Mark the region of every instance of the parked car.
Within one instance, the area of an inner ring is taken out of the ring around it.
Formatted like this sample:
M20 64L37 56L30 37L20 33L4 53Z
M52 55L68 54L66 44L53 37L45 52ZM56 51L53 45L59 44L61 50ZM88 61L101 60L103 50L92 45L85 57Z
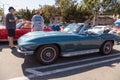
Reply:
M16 29L15 34L16 32L14 39L15 40L16 40L21 36L27 33L32 31L31 28L32 30L31 26L31 22L29 21L23 21L25 22L20 22L16 24ZM0 41L7 41L8 39L7 40L8 36L7 37L8 34L5 26L0 26ZM43 30L44 31L54 31L52 29L48 27L44 27Z
M120 34L120 24L115 24L112 29L111 32L111 33Z
M46 26L43 28L43 31L53 31L50 27Z
M118 19L114 22L114 26L112 28L111 33L112 33L116 34L120 36L120 19Z
M22 53L26 55L31 55L35 54L37 59L43 64L50 64L56 61L60 55L61 56L67 57L70 56L75 56L79 55L88 54L96 52L100 52L100 54L104 54L106 55L110 54L113 48L114 42L120 39L119 37L113 34L104 33L102 34L92 32L87 30L89 26L85 24L78 24L72 23L74 24L70 24L61 32L57 31L47 32L41 31L31 32L24 35L18 39L18 52Z
M31 31L31 22L30 21L26 21L24 22L20 22L17 24L16 25L16 32L15 30L16 36L15 34L14 40L16 40L21 36ZM8 39L8 34L5 26L1 26L3 27L0 27L0 41L7 41L8 40L7 37Z

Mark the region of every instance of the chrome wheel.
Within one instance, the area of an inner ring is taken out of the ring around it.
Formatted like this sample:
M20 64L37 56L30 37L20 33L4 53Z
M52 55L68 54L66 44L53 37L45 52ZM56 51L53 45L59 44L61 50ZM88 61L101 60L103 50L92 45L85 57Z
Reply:
M59 55L59 50L57 46L53 45L43 45L45 46L41 46L37 51L37 59L43 64L50 64L54 62L55 62Z
M43 62L50 62L54 60L56 56L56 50L54 48L50 47L48 47L44 48L41 52L41 55L40 56Z
M113 48L113 43L110 41L106 41L108 42L105 42L102 46L100 50L102 54L106 54L106 55L111 53L111 52Z
M106 55L107 54L111 52L112 48L112 47L111 43L106 43L104 47L104 51Z

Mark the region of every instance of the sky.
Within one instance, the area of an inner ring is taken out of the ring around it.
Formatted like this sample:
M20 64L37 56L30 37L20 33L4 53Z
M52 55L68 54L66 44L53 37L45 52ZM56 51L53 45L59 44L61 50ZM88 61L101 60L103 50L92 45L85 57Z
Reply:
M0 8L3 8L3 4L4 6L4 11L6 15L8 13L8 9L11 5L12 6L18 11L20 9L26 9L26 7L29 9L34 10L32 9L37 9L41 6L38 5L54 5L55 4L55 0L0 0ZM78 3L80 3L84 0L77 0ZM119 1L120 1L120 0L117 0Z
M26 9L26 7L29 9L34 10L32 9L37 9L41 6L38 5L54 5L55 3L55 1L53 0L0 0L0 9L1 7L2 9L4 4L4 11L6 15L8 13L8 9L11 5L12 6L18 11L20 9ZM77 0L79 2L82 0Z
M53 0L0 0L0 8L3 8L3 4L4 6L4 10L5 14L9 12L8 11L9 6L13 6L16 10L22 9L26 9L27 6L29 10L30 8L31 10L34 9L38 9L39 7L39 5L54 5L55 3L55 1Z

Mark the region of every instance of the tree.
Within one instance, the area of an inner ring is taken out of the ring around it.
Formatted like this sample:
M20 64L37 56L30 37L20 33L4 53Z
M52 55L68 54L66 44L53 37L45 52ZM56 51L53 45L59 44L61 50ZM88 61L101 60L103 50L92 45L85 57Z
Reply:
M90 13L89 9L86 8L85 5L79 5L76 1L74 4L73 0L60 0L60 6L61 12L63 19L64 22L72 22L70 21L79 22L83 22L88 18L89 18L90 14L91 16L91 11Z
M3 16L4 14L2 9L0 9L0 15Z
M84 3L83 5L82 5L77 8L77 13L79 14L75 17L79 20L81 19L82 23L83 22L89 19L90 19L90 21L93 16L91 11L85 7Z
M41 8L37 10L43 11L42 12L42 14L41 14L44 18L45 19L45 23L49 23L50 18L54 17L56 17L54 16L59 14L59 12L55 6L45 5ZM15 13L15 16L19 18L19 19L22 18L26 20L32 21L31 20L32 16L35 14L35 10L33 9L34 10L30 10L27 8L25 9L21 9Z
M70 22L71 18L73 21L73 15L76 10L76 6L72 3L72 0L60 0L60 4L61 14L63 18L63 21L66 22ZM74 8L74 12L73 10Z
M59 7L60 7L60 0L55 0L55 5Z
M89 0L84 0L85 5L87 6L89 10L93 10L100 13L104 13L102 14L107 13L113 14L116 12L114 10L120 7L117 7L119 3L118 0L91 0L93 1Z
M120 2L118 3L117 4L114 10L114 15L118 15L116 14L120 15L120 9L119 5L120 7Z
M52 20L54 16L55 17L58 13L56 12L58 12L56 7L54 5L52 6L48 5L44 5L42 9L43 10L43 14L42 14L44 18L46 23L49 23L51 18Z
M119 9L118 8L120 7L116 7L118 2L116 1L118 0L84 0L84 2L87 8L92 11L92 12L94 16L93 24L96 24L94 23L97 17L97 15L102 14L116 14Z
M31 21L32 16L35 14L35 10L29 10L27 7L26 9L22 9L16 12L15 15L16 17L20 19L20 18L24 18L23 19Z

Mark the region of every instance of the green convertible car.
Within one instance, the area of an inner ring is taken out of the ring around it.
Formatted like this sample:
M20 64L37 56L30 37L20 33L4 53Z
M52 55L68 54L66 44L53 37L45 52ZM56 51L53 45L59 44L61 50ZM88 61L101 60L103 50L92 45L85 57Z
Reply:
M70 56L74 56L99 52L102 54L106 54L104 55L110 54L113 48L114 42L120 40L120 38L114 34L106 33L106 31L102 33L94 33L94 31L91 31L89 30L90 26L86 24L79 24L73 23L66 26L66 28L62 31L52 31L48 32L40 31L30 32L24 35L18 39L18 52L22 53L26 55L31 55L35 54L37 59L42 63L45 64L50 64L56 61L59 56L63 56L66 57Z

